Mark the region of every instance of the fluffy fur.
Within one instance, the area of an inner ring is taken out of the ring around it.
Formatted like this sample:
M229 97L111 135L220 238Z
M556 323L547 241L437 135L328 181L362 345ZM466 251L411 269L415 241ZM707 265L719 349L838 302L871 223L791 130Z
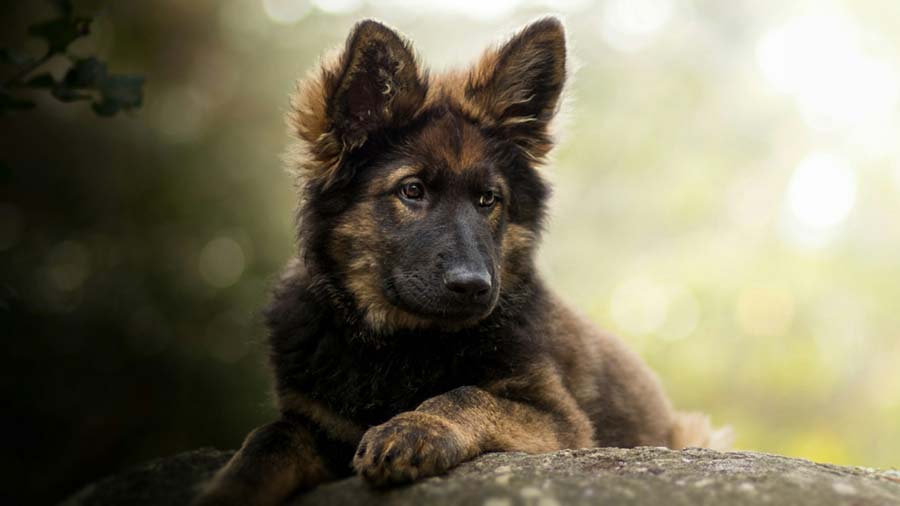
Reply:
M550 127L560 103L567 72L564 28L557 19L539 19L485 54L469 69L433 76L421 66L409 42L379 22L363 21L354 28L344 46L299 84L288 121L296 140L289 162L297 175L301 203L298 218L299 253L284 272L267 313L272 363L282 418L251 433L241 449L198 498L198 504L277 504L295 492L356 472L374 486L386 486L440 473L489 450L539 452L594 446L663 445L673 447L725 444L725 434L711 430L707 417L674 411L652 372L616 338L602 332L552 294L538 276L533 262L549 190L538 169L552 146Z

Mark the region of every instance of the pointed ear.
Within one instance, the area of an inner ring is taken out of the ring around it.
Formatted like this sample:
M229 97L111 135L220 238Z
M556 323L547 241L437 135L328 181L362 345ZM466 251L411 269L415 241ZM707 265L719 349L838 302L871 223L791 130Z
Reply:
M322 63L320 71L309 76L299 84L297 92L293 98L289 124L306 144L304 151L313 162L307 168L315 172L312 176L324 178L328 183L334 178L344 154L362 146L373 133L384 128L401 125L411 119L423 102L426 94L426 79L418 64L410 44L397 33L379 22L367 19L357 24L351 32L342 51Z
M397 33L376 21L366 20L357 25L348 39L345 51L343 69L330 101L329 113L346 146L351 149L362 145L370 133L398 121L402 122L409 115L413 114L424 99L425 89L412 48Z
M553 147L549 132L550 124L558 109L566 77L566 53L565 30L557 18L544 18L527 26L498 48L487 52L470 72L465 97L477 106L478 110L498 127L504 130L504 134L518 144L527 156L538 161Z

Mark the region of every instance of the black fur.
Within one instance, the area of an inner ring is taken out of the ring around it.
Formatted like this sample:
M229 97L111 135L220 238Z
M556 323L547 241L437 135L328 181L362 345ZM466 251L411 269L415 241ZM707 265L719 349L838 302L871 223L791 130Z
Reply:
M270 328L271 361L275 372L277 390L282 393L302 392L337 413L367 426L380 424L395 414L412 409L427 399L460 386L483 383L512 375L518 365L528 363L530 358L541 353L542 342L533 330L532 320L541 319L543 292L531 283L523 284L518 291L504 295L493 313L473 327L451 332L436 329L425 331L398 331L389 336L377 335L355 315L351 305L329 303L336 298L347 300L341 289L323 277L310 276L311 281L291 279L282 284L267 312L267 321Z

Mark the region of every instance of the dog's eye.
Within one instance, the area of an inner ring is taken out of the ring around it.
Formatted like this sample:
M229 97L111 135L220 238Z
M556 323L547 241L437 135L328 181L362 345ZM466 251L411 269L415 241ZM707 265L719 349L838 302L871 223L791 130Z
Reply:
M424 187L422 183L415 181L417 182L409 182L405 184L400 187L400 195L404 198L410 200L421 200L424 196Z
M480 195L479 202L480 207L490 207L494 205L498 199L497 194L490 190L484 192Z

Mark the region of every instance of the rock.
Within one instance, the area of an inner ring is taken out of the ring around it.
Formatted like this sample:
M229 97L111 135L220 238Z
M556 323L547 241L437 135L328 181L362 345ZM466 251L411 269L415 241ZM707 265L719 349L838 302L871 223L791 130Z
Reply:
M549 454L498 453L486 455L459 467L447 475L424 480L411 485L386 491L373 491L356 477L323 485L296 498L291 506L332 506L366 504L390 506L451 505L505 506L612 505L752 505L773 504L822 506L827 505L900 505L900 472L837 466L754 452L722 452L700 449L678 451L648 447L632 449L605 448L561 451ZM152 505L174 505L187 503L197 484L208 478L230 457L231 453L204 449L156 461L90 485L64 502L63 506Z
M71 497L62 502L59 506L101 506L124 505L172 506L187 504L195 494L195 486L210 478L219 468L225 464L234 452L226 452L205 448L166 458L158 459L133 469L108 477L86 487Z

